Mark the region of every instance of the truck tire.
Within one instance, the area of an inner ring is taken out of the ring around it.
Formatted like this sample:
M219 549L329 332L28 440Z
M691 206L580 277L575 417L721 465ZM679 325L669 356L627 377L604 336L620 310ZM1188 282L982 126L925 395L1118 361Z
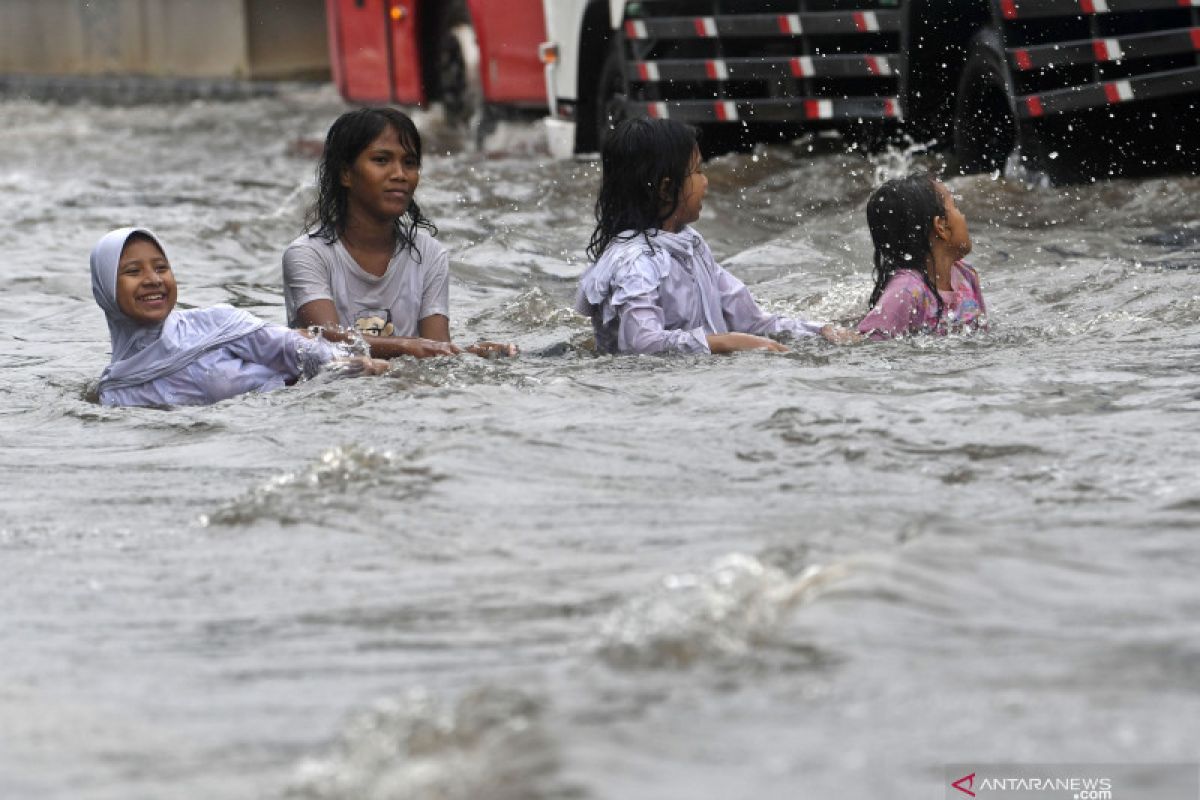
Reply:
M619 46L614 45L610 50L602 68L596 86L594 113L596 126L594 143L597 150L602 150L607 137L617 124L627 117L627 98L628 86L624 75Z
M438 85L446 119L452 124L466 126L480 117L483 104L483 96L480 72L480 56L473 26L464 0L453 0L440 32L438 48Z
M1005 61L998 34L994 29L987 28L976 34L970 41L967 58L958 85L955 101L953 140L953 152L958 172L965 174L1003 170L1010 155L1017 143L1017 119Z

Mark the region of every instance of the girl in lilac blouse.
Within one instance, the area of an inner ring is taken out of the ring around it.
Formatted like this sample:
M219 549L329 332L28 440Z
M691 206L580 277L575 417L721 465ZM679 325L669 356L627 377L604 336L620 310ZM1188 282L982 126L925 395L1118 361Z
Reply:
M245 392L268 391L312 375L341 354L329 343L283 327L270 325L241 310L224 304L204 309L176 310L177 288L172 268L157 237L145 228L122 228L105 235L93 249L90 262L93 295L106 316L112 343L112 360L100 377L97 393L101 404L109 406L207 405ZM351 359L353 371L381 375L388 363L359 357Z
M591 318L599 353L713 353L760 349L786 352L787 348L767 336L782 335L798 338L820 334L836 340L848 333L824 324L770 314L759 307L743 283L717 264L705 240L689 224L698 221L707 187L694 130L678 122L667 120L630 119L619 124L606 140L602 156L603 181L596 207L597 224L587 251L596 262L581 276L575 307L578 312Z
M875 284L870 300L871 310L857 327L859 333L874 340L927 332L942 334L953 331L987 328L986 309L976 269L960 260L970 252L972 245L964 215L957 209L953 196L941 182L926 174L888 181L873 193L867 204L867 216L875 252Z

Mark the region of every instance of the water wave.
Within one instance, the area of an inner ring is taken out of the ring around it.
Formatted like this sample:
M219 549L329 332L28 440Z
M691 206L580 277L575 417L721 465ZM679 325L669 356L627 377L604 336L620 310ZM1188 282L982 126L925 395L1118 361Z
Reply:
M542 726L543 708L537 699L518 691L487 687L469 692L453 703L421 691L381 701L350 719L329 754L302 762L285 797L306 800L425 800L534 800L567 795L553 785L558 763L554 747Z
M262 520L274 520L283 524L319 521L325 517L351 518L360 505L359 498L362 493L385 486L389 498L398 501L423 496L443 477L431 469L410 464L411 459L394 456L391 452L352 445L325 451L316 463L297 471L285 473L272 479L199 519L200 526L223 526L246 525Z
M718 560L708 572L668 575L652 593L634 599L611 614L602 625L596 652L606 663L619 668L681 669L703 661L736 662L747 660L757 648L771 645L780 629L796 608L812 599L823 587L847 574L843 566L808 566L796 576L768 565L753 556L735 553Z

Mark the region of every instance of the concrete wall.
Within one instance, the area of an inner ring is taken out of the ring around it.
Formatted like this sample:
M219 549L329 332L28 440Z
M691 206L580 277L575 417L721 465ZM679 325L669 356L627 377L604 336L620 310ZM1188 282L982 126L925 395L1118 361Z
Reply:
M250 67L253 77L284 79L288 78L329 80L331 71L324 0L245 0L246 26Z
M126 75L168 77L277 79L329 77L329 61L323 0L0 0L0 73L26 75Z

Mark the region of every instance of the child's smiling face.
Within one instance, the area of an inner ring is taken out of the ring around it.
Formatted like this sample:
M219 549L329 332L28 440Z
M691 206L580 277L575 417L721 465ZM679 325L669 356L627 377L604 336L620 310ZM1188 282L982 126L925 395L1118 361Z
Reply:
M142 238L131 238L124 247L118 263L116 293L117 305L125 315L141 325L152 325L162 323L174 308L177 298L177 286L170 266L164 254L155 244Z

